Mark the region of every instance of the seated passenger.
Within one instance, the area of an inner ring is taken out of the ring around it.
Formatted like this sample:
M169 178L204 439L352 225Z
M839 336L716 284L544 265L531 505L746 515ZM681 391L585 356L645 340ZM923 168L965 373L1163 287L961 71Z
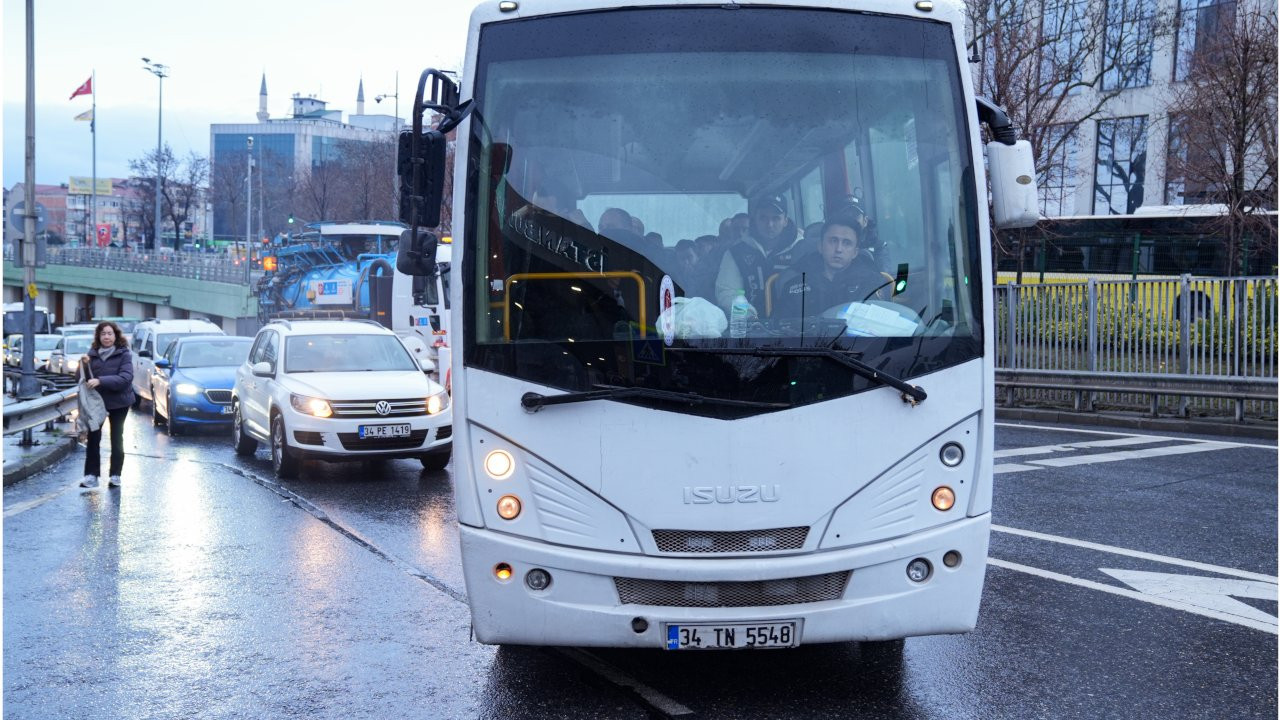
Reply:
M817 253L807 255L781 276L774 289L773 317L816 316L835 306L864 301L876 295L886 283L867 255L859 252L859 239L856 219L846 217L829 220L824 223Z
M785 271L800 257L797 251L801 238L798 229L788 215L786 197L774 195L753 197L748 203L750 230L736 243L728 247L723 256L715 282L715 303L728 313L737 294L742 293L757 314L763 314L767 280L774 273Z

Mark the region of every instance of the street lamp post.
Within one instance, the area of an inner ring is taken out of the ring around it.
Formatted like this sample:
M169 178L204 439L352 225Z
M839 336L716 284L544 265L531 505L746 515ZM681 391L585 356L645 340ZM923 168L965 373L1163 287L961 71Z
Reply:
M250 282L250 257L252 238L252 204L253 196L252 173L254 162L253 154L254 140L253 136L247 136L247 164L246 180L247 190L246 213L246 230L244 260L244 276L246 287Z
M163 80L168 74L169 67L158 62L152 62L149 58L143 57L142 61L146 64L143 69L157 76L159 80L159 92L157 138L155 193L155 222L153 230L153 244L158 250L160 241L161 229L162 177L161 172L162 134Z
M375 103L379 103L384 99L389 97L395 99L395 114L394 131L398 136L400 118L398 108L398 70L396 73L395 89L394 93L376 95L375 99Z

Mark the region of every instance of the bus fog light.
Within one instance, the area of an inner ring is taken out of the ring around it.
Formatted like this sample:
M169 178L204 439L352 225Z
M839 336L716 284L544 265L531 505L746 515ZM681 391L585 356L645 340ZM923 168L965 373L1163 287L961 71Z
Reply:
M494 574L497 579L504 582L510 579L513 573L511 566L505 562L494 565Z
M961 555L958 551L952 550L944 554L943 561L945 566L949 568L954 568L960 565L961 561Z
M522 504L518 497L514 495L504 495L497 501L497 511L500 517L507 520L513 520L519 515L522 509Z
M484 463L486 473L494 480L504 480L511 476L514 470L514 459L510 453L501 449L497 449L490 452L486 457Z
M641 617L634 617L631 622L632 631L638 634L642 634L648 630L649 624L645 618Z
M907 577L914 582L920 583L925 581L931 576L931 566L929 562L922 558L918 558L911 561L907 567Z
M535 591L541 591L546 589L551 583L551 577L549 573L542 569L536 568L529 571L525 577L525 582L528 588Z
M955 503L955 494L953 490L946 486L940 486L933 491L931 500L934 507L940 511L946 511L951 509Z
M961 464L964 458L964 450L958 443L950 442L942 447L940 453L940 459L943 464L948 467L955 467Z

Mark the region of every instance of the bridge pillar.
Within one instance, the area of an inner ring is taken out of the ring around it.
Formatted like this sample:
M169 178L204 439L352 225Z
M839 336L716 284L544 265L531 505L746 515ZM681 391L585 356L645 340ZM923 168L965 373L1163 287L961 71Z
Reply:
M22 289L20 286L10 285L5 285L3 291L3 300L5 303L22 301Z
M104 317L114 315L110 296L92 295L92 317Z
M76 322L77 316L76 308L78 307L80 294L73 292L63 292L61 295L61 304L57 313L60 319L60 324L68 324Z
M123 310L122 315L128 317L145 318L145 309L142 303L125 299L123 303Z
M167 319L173 319L178 317L178 315L172 307L165 305L156 305L156 313L155 317L162 320Z

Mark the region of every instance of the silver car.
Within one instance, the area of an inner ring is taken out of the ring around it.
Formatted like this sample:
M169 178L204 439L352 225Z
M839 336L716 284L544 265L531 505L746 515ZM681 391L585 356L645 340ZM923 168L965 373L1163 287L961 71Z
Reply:
M95 335L87 334L65 335L54 350L48 363L47 370L52 373L74 376L76 374L79 360L90 349Z

